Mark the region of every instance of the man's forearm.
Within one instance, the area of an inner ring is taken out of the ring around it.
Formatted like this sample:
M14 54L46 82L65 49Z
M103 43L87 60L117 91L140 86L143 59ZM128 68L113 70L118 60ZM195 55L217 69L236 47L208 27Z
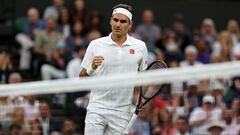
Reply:
M89 76L87 73L86 69L83 68L80 72L79 77L84 77Z

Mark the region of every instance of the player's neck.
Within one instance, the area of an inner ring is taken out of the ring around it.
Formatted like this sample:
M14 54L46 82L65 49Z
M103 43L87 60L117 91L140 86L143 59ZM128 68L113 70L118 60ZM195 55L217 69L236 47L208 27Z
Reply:
M112 35L111 37L113 41L117 43L117 44L121 46L127 39L127 35L120 36Z

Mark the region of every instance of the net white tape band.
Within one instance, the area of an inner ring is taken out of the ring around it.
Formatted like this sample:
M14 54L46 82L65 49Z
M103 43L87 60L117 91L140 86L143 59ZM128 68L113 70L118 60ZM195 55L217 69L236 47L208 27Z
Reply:
M95 88L113 87L126 86L133 86L164 82L180 81L184 81L194 79L199 80L201 79L212 78L212 79L220 77L230 77L240 75L240 62L234 61L236 62L230 62L217 64L213 64L198 66L182 68L176 68L159 70L146 72L132 73L124 73L111 75L107 76L97 77L93 77L77 78L56 80L46 81L32 82L19 84L7 85L0 85L0 96L21 95L38 94L42 94L64 92L70 92L87 90Z

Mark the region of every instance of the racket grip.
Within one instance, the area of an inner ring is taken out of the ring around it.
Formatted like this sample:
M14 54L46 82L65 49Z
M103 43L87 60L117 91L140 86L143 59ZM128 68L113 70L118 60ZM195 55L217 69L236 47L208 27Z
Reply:
M124 135L127 135L129 133L130 129L133 125L137 118L137 115L134 113L129 122L127 126L124 131Z

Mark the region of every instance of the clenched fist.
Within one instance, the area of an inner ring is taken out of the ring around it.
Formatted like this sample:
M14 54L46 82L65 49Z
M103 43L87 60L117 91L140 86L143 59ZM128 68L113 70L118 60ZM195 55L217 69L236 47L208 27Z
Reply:
M104 59L102 56L95 56L92 62L92 67L94 70L98 68L97 67L101 65Z

